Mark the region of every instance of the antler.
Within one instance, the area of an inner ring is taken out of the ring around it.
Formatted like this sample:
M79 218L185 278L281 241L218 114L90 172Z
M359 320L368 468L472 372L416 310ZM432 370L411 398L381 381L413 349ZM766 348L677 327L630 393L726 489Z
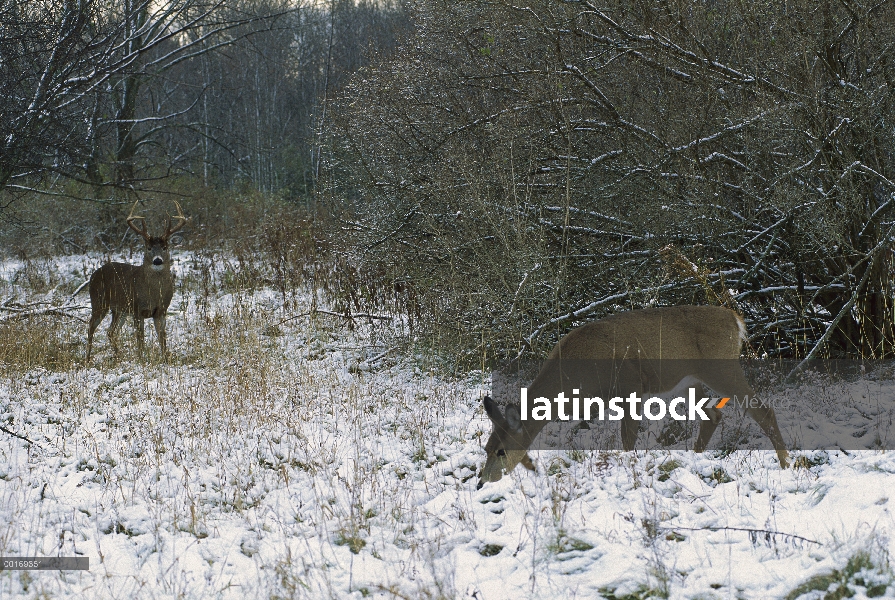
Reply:
M178 224L172 228L170 216L168 219L166 229L162 239L168 240L170 236L181 229L189 220L183 214L180 204L175 199L174 202L177 208L177 213L176 218L180 220Z
M135 216L134 212L137 206L138 201L135 202L127 219L128 226L147 241L149 241L150 237L146 229L145 217L141 216ZM134 221L140 220L142 229L139 229L135 226Z

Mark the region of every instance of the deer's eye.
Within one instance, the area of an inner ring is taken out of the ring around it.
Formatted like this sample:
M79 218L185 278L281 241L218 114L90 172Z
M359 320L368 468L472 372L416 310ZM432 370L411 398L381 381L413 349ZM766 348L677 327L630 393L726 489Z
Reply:
M506 455L506 451L503 449L499 449L496 454L497 454L498 457L505 457Z

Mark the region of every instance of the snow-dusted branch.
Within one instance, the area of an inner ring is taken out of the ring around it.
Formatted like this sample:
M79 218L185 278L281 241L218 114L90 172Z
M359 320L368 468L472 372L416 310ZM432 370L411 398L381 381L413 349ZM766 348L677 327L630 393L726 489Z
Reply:
M855 305L868 281L876 261L884 250L891 250L893 242L893 234L895 234L895 225L893 225L873 249L859 264L867 263L863 276L846 304L841 309L811 350L806 356L787 376L787 380L791 381L796 375L802 371L824 346L843 318Z

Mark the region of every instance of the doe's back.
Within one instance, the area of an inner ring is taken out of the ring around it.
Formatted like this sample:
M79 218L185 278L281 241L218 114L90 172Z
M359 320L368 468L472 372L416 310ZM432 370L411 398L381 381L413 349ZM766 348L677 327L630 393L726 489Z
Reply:
M727 308L712 306L678 306L639 310L621 313L588 324L573 331L560 341L550 354L549 359L731 359L738 358L745 332L741 317Z

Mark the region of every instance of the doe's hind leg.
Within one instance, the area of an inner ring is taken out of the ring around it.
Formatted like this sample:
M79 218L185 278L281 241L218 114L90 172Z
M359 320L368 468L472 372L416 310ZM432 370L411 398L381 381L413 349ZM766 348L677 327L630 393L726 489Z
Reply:
M745 413L755 420L764 433L770 440L775 450L782 468L786 468L788 464L788 453L772 407L768 404L763 402L755 403L755 392L748 383L742 370L737 363L724 361L723 367L703 378L704 383L723 396L735 399L740 406L745 406Z

